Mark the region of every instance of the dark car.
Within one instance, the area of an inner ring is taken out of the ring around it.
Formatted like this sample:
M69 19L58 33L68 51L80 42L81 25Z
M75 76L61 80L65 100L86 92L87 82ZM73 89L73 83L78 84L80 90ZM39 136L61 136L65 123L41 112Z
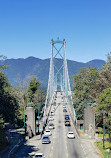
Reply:
M49 144L50 142L49 136L43 136L42 140L42 144Z
M65 126L70 126L70 121L68 120L66 121L65 122Z
M65 109L63 109L63 112L67 112L67 110Z

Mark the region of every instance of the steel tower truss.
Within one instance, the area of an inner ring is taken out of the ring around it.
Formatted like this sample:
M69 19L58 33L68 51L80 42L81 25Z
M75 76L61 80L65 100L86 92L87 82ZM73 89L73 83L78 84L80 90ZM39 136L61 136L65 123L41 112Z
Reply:
M68 71L66 56L66 44L65 40L61 41L59 39L56 41L51 40L51 55L50 62L49 77L47 90L47 94L45 104L44 116L46 116L48 114L49 108L53 102L53 98L55 94L57 91L61 91L64 92L67 102L71 104L72 106L72 96L71 91L69 78ZM74 111L74 119L76 119L75 110ZM59 61L58 59L59 56Z

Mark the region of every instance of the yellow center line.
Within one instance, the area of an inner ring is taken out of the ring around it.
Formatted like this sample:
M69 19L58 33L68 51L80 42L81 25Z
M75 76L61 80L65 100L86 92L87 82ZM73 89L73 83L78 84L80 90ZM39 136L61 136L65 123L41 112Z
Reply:
M49 157L52 157L52 153L51 154L50 152Z

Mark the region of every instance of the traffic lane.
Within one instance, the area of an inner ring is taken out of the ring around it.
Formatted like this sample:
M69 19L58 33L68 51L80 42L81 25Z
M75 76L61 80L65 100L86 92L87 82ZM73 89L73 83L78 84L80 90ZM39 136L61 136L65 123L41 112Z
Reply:
M66 136L67 145L68 149L68 153L70 158L75 158L73 157L78 158L83 158L84 156L83 150L82 149L80 140L78 138L73 125L72 126L72 122L71 121L71 126L65 126ZM73 131L75 136L75 137L76 138L72 139L67 138L67 134L69 131Z
M64 120L65 134L67 144L68 150L68 152L69 158L75 158L73 157L77 158L75 157L79 158L83 158L84 156L84 154L81 146L80 139L79 141L78 136L73 124L72 120L70 118L70 126L65 126L65 118ZM75 138L73 139L69 139L67 138L67 134L69 131L73 131L75 136ZM68 113L64 113L64 115L66 114Z
M48 158L49 156L51 146L52 142L52 138L50 135L50 138L51 142L48 144L42 144L42 140L40 141L39 148L38 152L40 153L44 153L45 157Z
M55 129L52 129L51 131L52 135L50 136L49 136L51 141L50 145L48 144L42 144L42 143L41 141L40 148L39 152L40 152L44 153L45 157L48 158L53 156L53 152L52 154L53 150L53 146L55 139L55 135L56 123L56 119L58 118L57 114L57 110L56 109L55 114L53 117L54 117L54 121L49 121L49 123L47 124L51 123L50 122L54 123L55 127ZM47 125L46 129L48 129L48 125Z
M64 139L64 135L63 130L61 127L62 126L57 126L56 135L55 134L55 139L53 147L53 158L58 158L62 157L65 158L67 153L65 147L66 149L66 143Z
M58 158L62 157L66 158L67 155L66 144L64 137L65 137L64 128L63 118L63 114L61 110L62 110L61 106L59 106L57 113L57 118L56 123L57 121L56 128L55 141L53 147L53 158L56 158L54 157Z
M73 126L68 127L70 126L66 127L66 137L68 150L69 158L75 158L73 157L78 158L83 158L84 156L83 151L81 147L81 144L75 133L73 128L71 127ZM75 135L75 137L76 138L72 139L67 138L67 134L69 131L73 131Z
M51 142L49 143L51 144L42 144L42 139L39 145L39 150L40 148L39 152L45 153L44 154L46 158L50 157L53 144L54 140L55 131L56 125L56 114L52 117L54 117L54 121L49 121L47 126L46 129L48 129L49 122L50 123L54 123L55 127L55 128L51 130L52 135L50 136L49 137ZM55 111L55 113L56 113L56 112Z
M73 157L78 158L83 158L83 154L80 143L79 143L77 139L67 139L68 153L70 158L75 158Z
M51 143L49 144L42 144L42 139L40 140L35 140L37 139L33 140L29 139L24 145L18 153L17 152L16 158L18 158L23 157L21 158L25 157L24 158L26 157L33 156L35 153L40 152L44 153L44 156L45 154L47 158L50 152L51 144ZM52 129L51 133L52 131L52 136L50 136L50 139L52 143L52 141L52 137L54 132ZM45 128L48 129L48 126Z

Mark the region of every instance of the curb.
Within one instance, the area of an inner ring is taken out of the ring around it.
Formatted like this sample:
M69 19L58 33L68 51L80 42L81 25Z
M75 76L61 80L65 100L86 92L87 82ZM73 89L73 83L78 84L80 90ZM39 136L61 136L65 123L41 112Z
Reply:
M41 140L42 136L40 135L41 136L37 138L36 136L31 138L32 139L28 139L25 141L32 141Z
M98 152L101 157L101 158L105 158L104 157L95 143L93 143L94 147L96 148Z

